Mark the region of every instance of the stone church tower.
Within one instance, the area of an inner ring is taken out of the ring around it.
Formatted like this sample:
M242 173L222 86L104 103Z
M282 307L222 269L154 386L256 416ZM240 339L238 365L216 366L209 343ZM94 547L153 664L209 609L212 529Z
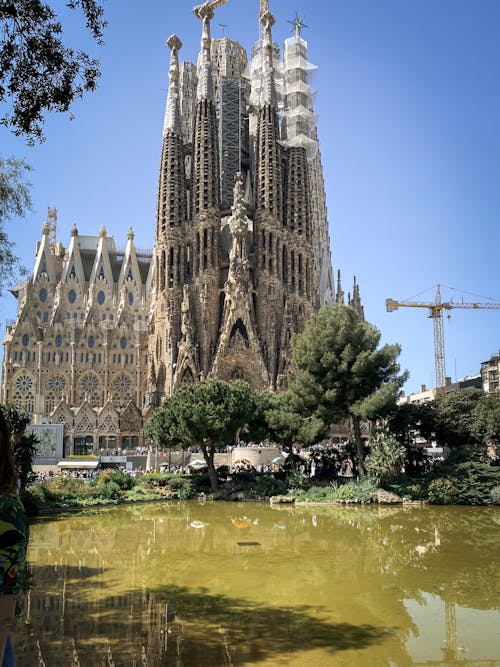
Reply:
M170 50L169 84L160 170L154 257L154 291L149 340L149 365L146 402L153 407L184 384L210 377L225 379L241 378L261 389L279 389L284 383L290 352L290 338L321 305L335 303L321 162L308 77L313 67L307 60L307 45L297 28L295 36L286 40L283 63L272 39L273 16L267 9L261 13L261 39L255 44L250 64L243 46L226 38L211 40L210 29L213 12L209 2L194 9L203 26L197 66L179 62L180 39L174 35L166 42Z
M297 24L295 35L286 40L282 56L272 37L274 18L263 2L260 15L261 31L250 58L240 44L227 38L211 40L212 2L194 9L201 24L201 46L196 64L178 61L182 43L175 34L166 41L170 51L169 84L161 150L154 251L136 249L131 228L124 248L118 248L103 226L95 236L81 235L75 226L67 248L55 240L56 211L51 209L37 247L33 274L11 292L18 300L18 317L6 327L0 399L31 413L33 422L64 423L66 454L84 454L106 449L133 448L144 443L143 424L155 406L181 386L204 378L245 379L255 388L278 390L285 385L291 338L320 306L345 302L339 275L334 290L322 168L309 77L315 67L307 61L307 45ZM357 281L347 301L363 316Z

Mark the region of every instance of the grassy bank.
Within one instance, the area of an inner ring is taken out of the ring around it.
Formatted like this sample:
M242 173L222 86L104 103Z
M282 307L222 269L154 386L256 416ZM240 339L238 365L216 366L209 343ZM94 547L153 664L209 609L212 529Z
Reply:
M272 474L241 472L229 476L221 469L220 490L212 495L208 475L204 473L185 475L162 473L151 473L135 478L121 471L111 471L100 474L95 480L61 477L31 486L24 499L30 515L45 510L113 505L128 502L163 500L186 500L208 495L215 499L228 500L264 500L274 496L290 496L299 502L351 504L388 503L411 501L421 501L433 504L500 505L500 468L480 463L471 462L453 466L444 466L431 474L413 479L402 475L379 488L370 480L341 484L335 481L313 482L307 477L294 473L285 478L277 478Z

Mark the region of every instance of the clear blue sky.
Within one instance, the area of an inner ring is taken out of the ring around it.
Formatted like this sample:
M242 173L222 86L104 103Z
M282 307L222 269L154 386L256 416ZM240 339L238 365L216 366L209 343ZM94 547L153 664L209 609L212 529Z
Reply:
M280 43L292 33L288 22L297 13L305 18L310 60L319 66L314 83L318 92L315 103L326 186L333 266L342 270L344 291L350 290L354 273L358 278L367 319L381 329L383 341L402 344L401 364L411 372L406 391L416 391L421 383L433 386L434 368L432 323L424 310L405 308L391 314L385 311L385 298L433 300L436 283L453 287L458 293L443 289L443 297L475 301L479 294L500 302L499 268L496 254L500 245L500 6L499 0L300 0L268 0L276 21L272 35ZM184 41L180 59L196 61L199 45L201 24L192 14L192 0L131 2L107 0L105 8L109 24L102 49L92 45L75 13L66 24L67 41L95 52L101 58L102 74L98 90L74 106L75 120L53 115L46 120L46 142L33 148L1 129L1 155L23 157L35 167L32 176L34 211L23 220L7 226L23 262L31 269L36 241L50 204L58 209L58 240L67 245L74 222L82 234L96 234L103 223L120 247L125 245L128 226L135 228L137 247L152 248L154 231L156 192L167 84L168 52L164 42L174 32ZM481 363L500 348L500 311L456 310L445 324L447 373L454 378L478 372ZM228 0L212 21L212 36L224 34L250 48L258 35L258 0ZM5 319L16 317L16 300L9 294L0 302L3 337Z

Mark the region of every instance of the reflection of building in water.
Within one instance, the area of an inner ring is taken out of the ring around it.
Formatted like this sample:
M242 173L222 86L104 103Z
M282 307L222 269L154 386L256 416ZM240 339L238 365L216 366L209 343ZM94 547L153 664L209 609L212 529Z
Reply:
M408 647L413 667L447 667L451 665L459 665L465 667L498 667L500 660L493 658L492 647L499 646L495 638L498 634L498 622L492 621L492 616L489 610L468 609L448 599L422 592L420 601L406 600L405 602L420 632L408 640Z
M22 617L15 630L19 665L39 667L38 650L48 665L69 665L75 650L82 666L109 664L108 655L119 665L182 665L208 665L224 665L223 655L230 656L234 664L259 664L279 646L280 657L310 648L312 636L326 659L301 664L328 664L333 649L345 658L343 664L376 665L383 649L385 662L397 665L446 664L445 649L475 665L495 665L498 627L497 597L489 573L495 572L498 548L496 515L487 510L458 515L457 508L374 507L295 507L192 502L116 508L91 516L74 516L34 523L28 557L33 574L31 593L22 600ZM356 662L356 651L365 651L366 661ZM459 549L462 559L449 559ZM350 661L342 651L353 650Z

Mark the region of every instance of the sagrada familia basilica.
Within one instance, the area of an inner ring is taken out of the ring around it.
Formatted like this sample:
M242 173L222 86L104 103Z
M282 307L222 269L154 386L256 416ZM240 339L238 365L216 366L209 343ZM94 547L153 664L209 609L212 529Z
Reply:
M5 332L1 398L31 413L34 422L64 423L66 454L85 454L110 445L126 449L143 443L143 424L155 407L181 386L204 378L245 379L255 388L277 390L284 387L290 355L290 338L319 307L345 301L339 278L336 290L333 282L323 176L309 77L315 67L307 60L307 46L297 21L295 35L285 41L283 54L272 38L273 17L265 0L260 1L260 35L249 61L242 45L225 37L211 40L210 23L219 0L214 0L194 9L203 29L197 63L178 62L182 41L174 34L166 41L170 51L169 83L163 132L153 253L135 249L133 229L128 230L126 247L119 250L102 226L98 236L84 235L74 226L67 247L54 239L56 211L50 210L39 241L32 275L14 293L18 300L18 318ZM363 316L357 283L347 301Z

